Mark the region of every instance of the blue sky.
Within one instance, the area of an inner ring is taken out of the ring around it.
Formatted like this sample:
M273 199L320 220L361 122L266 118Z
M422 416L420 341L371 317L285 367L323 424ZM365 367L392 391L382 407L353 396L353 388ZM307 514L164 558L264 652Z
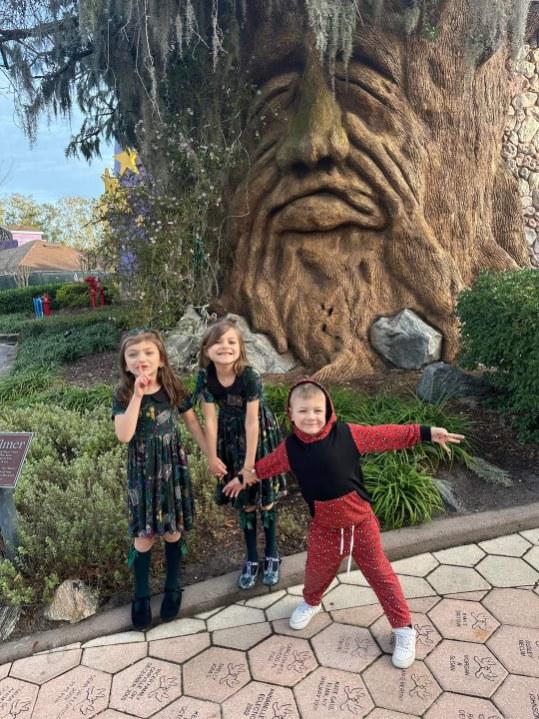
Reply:
M113 146L102 146L102 158L95 158L90 164L83 159L65 157L65 149L71 137L80 127L81 121L79 111L75 112L70 125L67 120L54 119L48 127L46 118L39 125L36 143L32 147L18 124L14 112L12 99L4 94L0 94L0 196L16 193L33 196L37 202L54 202L61 197L76 195L88 197L97 197L104 191L101 176L106 167L112 168L113 158Z

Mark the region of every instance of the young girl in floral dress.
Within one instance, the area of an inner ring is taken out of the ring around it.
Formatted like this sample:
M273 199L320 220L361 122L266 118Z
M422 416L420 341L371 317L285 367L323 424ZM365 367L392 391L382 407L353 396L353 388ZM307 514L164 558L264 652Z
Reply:
M113 399L113 413L116 435L121 442L128 443L128 531L134 541L129 560L134 572L134 595L132 603L132 622L135 629L144 630L151 625L149 574L151 552L156 536L162 536L165 542L166 575L161 613L163 621L170 621L177 615L181 601L181 590L179 581L181 553L180 540L182 533L192 528L194 504L186 455L181 445L177 423L180 415L200 448L206 452L204 435L193 410L186 391L170 366L162 339L158 333L152 330L143 329L129 332L120 345L120 380Z
M244 340L234 321L225 318L208 327L203 339L200 354L200 368L195 395L202 398L208 461L211 472L218 477L216 499L220 505L230 501L222 492L224 485L243 470L252 471L255 461L272 451L280 443L280 433L274 416L265 402L260 375L248 364ZM276 500L286 492L286 475L277 475L243 491L234 499L234 505L239 511L239 519L246 545L246 558L238 579L238 587L248 589L255 585L259 575L260 565L257 548L257 510L260 511L265 537L265 556L261 580L270 587L279 581L281 561L276 544Z

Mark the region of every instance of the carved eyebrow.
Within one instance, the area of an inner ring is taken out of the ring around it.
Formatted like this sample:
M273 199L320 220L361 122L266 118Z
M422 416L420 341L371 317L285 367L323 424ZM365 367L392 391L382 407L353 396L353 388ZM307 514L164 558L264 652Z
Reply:
M361 48L357 48L352 53L351 62L356 62L371 69L375 72L380 75L393 84L398 84L397 79L390 66L392 64L387 61L386 57L382 60L377 57L372 53L366 52Z

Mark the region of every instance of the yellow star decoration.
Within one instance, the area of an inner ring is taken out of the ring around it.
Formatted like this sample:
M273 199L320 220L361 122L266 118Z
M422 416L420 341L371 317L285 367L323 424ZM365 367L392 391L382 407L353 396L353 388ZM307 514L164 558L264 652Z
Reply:
M108 168L106 168L102 176L102 179L104 183L105 188L105 192L108 193L113 192L118 186L118 178L114 177L110 172Z
M136 174L140 173L136 163L138 155L136 151L128 149L121 152L115 155L114 158L116 160L120 163L119 176L122 176L127 169Z

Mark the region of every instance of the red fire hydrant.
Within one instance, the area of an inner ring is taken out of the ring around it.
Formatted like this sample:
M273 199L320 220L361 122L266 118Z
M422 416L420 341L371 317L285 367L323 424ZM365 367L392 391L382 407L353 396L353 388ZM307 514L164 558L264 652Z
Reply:
M52 314L51 307L51 300L49 295L45 292L42 297L43 307L43 312L45 316L48 316Z

